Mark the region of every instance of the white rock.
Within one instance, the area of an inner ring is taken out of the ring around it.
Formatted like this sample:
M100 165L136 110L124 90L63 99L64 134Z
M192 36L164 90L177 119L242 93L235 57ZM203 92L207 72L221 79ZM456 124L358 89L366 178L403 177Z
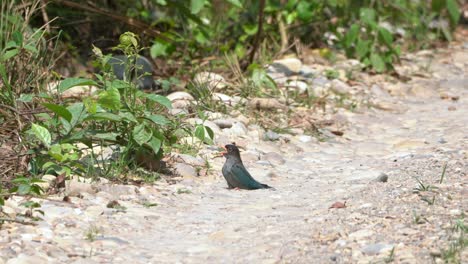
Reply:
M241 122L234 122L234 123L231 128L223 130L223 131L227 131L228 134L234 136L243 136L247 134L248 130L246 126Z
M302 63L299 59L295 58L286 58L279 60L275 60L270 67L272 67L277 71L281 72L285 72L287 74L299 73L301 71Z
M5 205L0 207L0 211L4 214L5 214L10 217L13 218L15 218L17 214L15 209L11 207Z
M213 100L217 101L221 101L225 104L227 105L234 106L236 105L238 100L237 100L232 97L225 94L219 93L214 93L212 96Z
M334 92L338 94L349 94L351 91L352 90L350 86L347 84L337 79L334 79L333 81L332 79L331 90Z
M193 80L194 84L200 86L205 86L211 90L225 88L227 85L225 80L224 77L218 74L210 72L202 72L196 74Z
M231 119L215 119L217 120L213 120L213 121L216 125L222 129L227 128L231 128L233 125L234 121Z
M60 96L60 97L65 98L80 98L93 95L99 89L95 86L89 85L90 86L85 85L87 86L75 86L63 92ZM58 94L58 88L61 81L56 81L48 84L47 85L48 92L54 95Z
M175 154L176 158L177 159L181 162L193 166L204 166L205 164L205 160L198 156L196 157L186 154Z
M80 181L78 179L72 178L71 180L67 180L66 183L66 192L65 190L66 195L71 196L77 196L83 193L95 194L96 192L95 188L88 182ZM77 177L80 178L82 177Z
M290 87L296 90L299 94L303 94L303 93L307 92L309 86L306 82L297 80L295 80L288 83L288 87Z
M312 141L312 137L307 135L302 135L298 136L299 141L303 143L311 142Z
M172 102L179 100L194 100L193 96L186 92L185 92L177 91L179 92L175 92L168 95L167 98Z
M195 168L187 164L183 163L176 163L174 167L175 167L176 174L181 176L185 178L191 178L196 177L198 176L197 172Z

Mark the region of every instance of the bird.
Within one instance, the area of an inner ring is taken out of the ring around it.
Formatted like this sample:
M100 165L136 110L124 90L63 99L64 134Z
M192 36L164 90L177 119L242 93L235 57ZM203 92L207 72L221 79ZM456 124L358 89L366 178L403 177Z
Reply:
M227 182L229 189L245 189L249 190L262 189L268 189L273 187L266 184L261 183L255 180L250 174L244 166L241 159L239 150L235 143L231 143L224 146L226 152L222 153L226 160L222 168L222 173L224 177Z

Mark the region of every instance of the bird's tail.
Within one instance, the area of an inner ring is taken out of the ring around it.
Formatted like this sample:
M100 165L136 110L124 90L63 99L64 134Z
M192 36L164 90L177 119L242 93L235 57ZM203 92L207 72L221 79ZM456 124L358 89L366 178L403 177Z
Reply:
M261 184L262 188L276 190L276 189L266 184Z

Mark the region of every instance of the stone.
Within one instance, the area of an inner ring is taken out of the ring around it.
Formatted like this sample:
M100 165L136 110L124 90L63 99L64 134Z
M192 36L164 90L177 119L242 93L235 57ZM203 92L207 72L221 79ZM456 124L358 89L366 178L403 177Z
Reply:
M195 85L205 87L213 91L213 90L217 90L225 88L227 86L224 77L218 74L211 72L201 72L196 74L193 80L193 81Z
M271 164L276 165L281 165L285 163L286 162L282 155L276 152L269 152L264 155L263 154L263 159L269 161Z
M239 100L236 99L228 95L220 93L214 93L212 96L213 100L218 101L220 101L227 105L231 106L235 106L238 102Z
M249 108L257 110L278 110L280 109L284 111L287 110L287 106L281 103L278 99L274 98L252 98L248 103Z
M188 164L192 166L203 166L207 163L202 158L198 156L196 157L186 154L175 154L175 156L176 160L183 163Z
M248 130L246 126L241 122L234 122L231 128L222 130L227 132L225 133L227 133L232 136L243 136L247 134Z
M186 100L193 101L194 99L194 97L188 93L187 92L177 91L179 92L174 92L168 95L167 98L172 102L179 100Z
M132 81L135 82L138 88L148 90L156 88L156 84L152 76L154 69L152 64L146 57L138 55L138 56L134 62L133 61L134 65L129 65L128 57L124 55L115 55L110 58L108 62L111 66L114 73L117 78L123 80L128 76L125 76L128 67L134 68L134 71L130 73Z
M198 177L198 175L196 169L190 165L183 163L176 163L174 167L175 171L176 174L182 177L187 178L191 178Z
M377 182L387 182L388 180L388 175L382 172L375 180Z
M5 206L0 206L0 212L10 217L11 218L16 218L17 213L15 209L11 207L4 205Z
M215 119L217 120L213 120L213 121L216 125L222 129L226 128L230 128L232 127L234 122L232 121L234 120L228 119Z
M434 89L434 85L433 84L428 82L419 81L414 83L413 83L409 89L409 94L417 97L424 98L429 98L437 96L437 95Z
M373 235L374 233L372 230L368 229L362 229L357 231L356 231L350 234L349 233L349 238L354 240L359 241L367 237L369 237Z
M281 136L277 133L271 130L269 130L265 133L264 134L264 140L273 141L275 141L279 139L280 137Z
M305 83L307 82L296 80L294 80L288 83L288 87L289 87L295 90L300 94L303 94L307 92L309 87L309 84Z
M78 86L75 86L62 92L59 96L64 99L75 98L81 98L91 96L95 94L99 89L95 86L89 85L82 85ZM58 91L58 87L59 87L61 81L57 81L47 84L47 89L51 94L55 95L59 93Z
M394 247L394 245L382 243L376 243L378 244L373 244L367 245L362 248L361 247L361 252L368 255L377 255L383 252L383 251L390 250Z
M287 75L297 74L301 71L302 63L299 59L295 58L286 58L284 59L276 60L271 64L269 70L271 67L274 71L283 73Z
M306 135L300 135L299 137L298 135L298 140L303 143L307 143L313 141L314 138L312 136Z
M40 182L36 184L42 188L44 192L48 192L47 191L50 187L55 181L56 180L56 176L48 174L44 175L43 175L41 179L44 182Z
M331 89L334 93L341 94L348 94L350 93L352 89L349 85L342 81L337 79L333 79L331 83Z
M177 116L182 115L180 116L187 115L189 114L187 110L182 108L173 108L168 111L168 112L170 115Z
M75 178L70 179L72 180L67 180L65 186L66 184L66 187L65 192L67 196L79 196L80 194L86 192L84 193L95 194L96 190L91 183L83 182Z
M206 127L209 127L213 132L216 135L220 133L221 133L221 131L217 124L211 121L207 120L203 120L199 118L191 118L187 120L188 123L194 125L202 125ZM208 133L205 128L205 135L208 135Z
M391 112L399 113L403 113L407 111L408 109L408 107L404 105L397 103L394 102L377 100L377 101L370 102L372 106L378 109Z

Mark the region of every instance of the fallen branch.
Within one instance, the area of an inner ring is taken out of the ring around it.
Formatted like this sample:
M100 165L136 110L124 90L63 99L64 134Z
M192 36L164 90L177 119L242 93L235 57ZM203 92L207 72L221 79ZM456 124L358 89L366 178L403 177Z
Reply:
M161 32L153 28L149 25L139 20L132 18L116 14L101 8L85 5L66 0L55 0L53 3L62 4L69 7L78 9L93 13L94 13L106 16L122 22L126 24L134 27L142 31L142 33L147 34L153 37L158 37L169 41L168 37L163 36Z

